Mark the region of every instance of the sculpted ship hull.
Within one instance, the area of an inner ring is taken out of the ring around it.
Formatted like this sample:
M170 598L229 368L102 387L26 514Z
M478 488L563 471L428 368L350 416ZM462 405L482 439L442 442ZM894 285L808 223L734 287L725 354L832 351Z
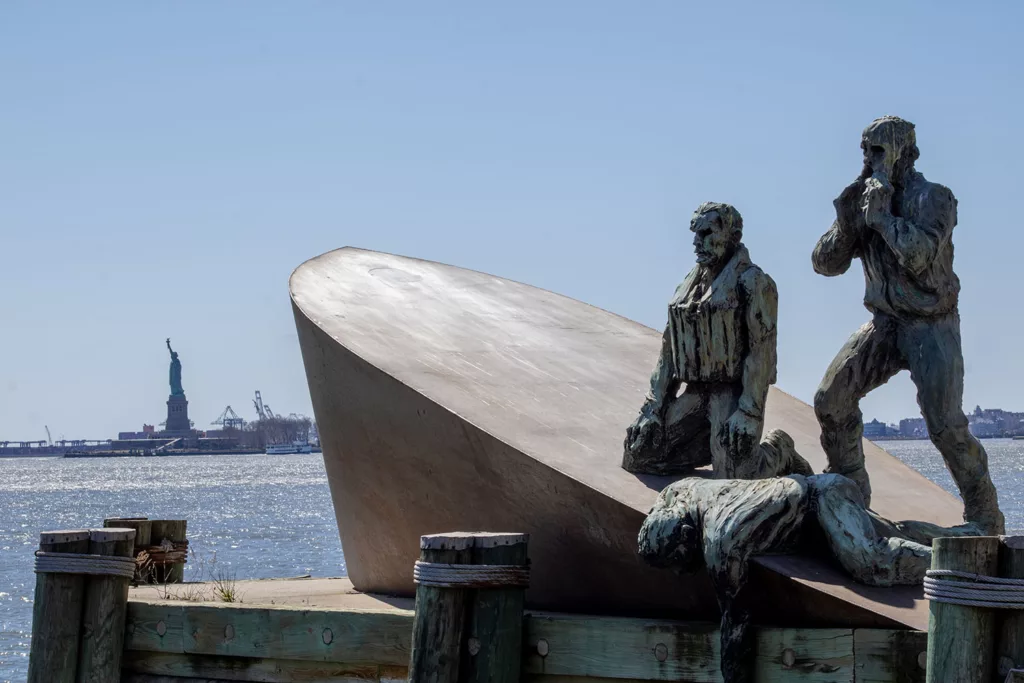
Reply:
M660 346L661 333L592 306L520 283L441 264L354 249L340 249L300 265L290 282L295 318L349 576L359 591L412 595L412 573L420 535L458 530L529 532L533 575L527 605L542 609L715 619L718 612L708 578L702 573L682 577L644 565L636 554L637 533L658 492L673 479L633 475L621 469L623 436L647 390L649 373ZM778 624L927 627L927 610L918 588L881 589L858 586L825 561L795 557L762 557L752 577L756 620ZM920 519L946 525L960 522L959 501L867 441L865 447L874 486L874 510L891 519ZM766 428L783 427L816 470L825 468L812 408L773 387L767 403Z

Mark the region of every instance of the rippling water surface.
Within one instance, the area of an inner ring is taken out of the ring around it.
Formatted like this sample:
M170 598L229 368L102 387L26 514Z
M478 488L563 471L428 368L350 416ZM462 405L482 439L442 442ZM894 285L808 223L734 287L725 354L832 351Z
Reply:
M186 580L201 579L213 561L216 571L232 573L239 578L265 578L303 575L338 576L346 573L321 455L223 456L106 459L0 458L0 682L9 683L25 681L30 634L33 587L32 558L40 530L97 527L108 516L140 516L187 519L190 544L200 562L188 565ZM1009 529L1024 529L1024 441L992 440L984 441ZM882 441L881 446L950 491L953 485L937 451L928 441Z
M100 527L105 516L131 516L188 520L188 538L198 560L187 565L186 580L193 580L200 571L233 574L239 578L270 578L302 575L339 576L347 573L320 454L277 456L253 455L140 458L63 459L59 458L0 458L0 682L21 683L26 677L34 583L32 564L40 530Z

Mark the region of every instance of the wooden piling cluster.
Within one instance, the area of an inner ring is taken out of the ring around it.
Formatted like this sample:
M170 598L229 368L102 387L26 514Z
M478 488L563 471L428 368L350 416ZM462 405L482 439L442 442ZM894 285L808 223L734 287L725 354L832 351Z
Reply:
M141 583L180 583L184 581L184 569L187 553L187 520L151 520L145 517L112 517L104 519L103 527L118 527L135 529L136 535L132 556L136 558L142 551L152 558L149 568L138 577Z
M119 683L121 676L121 661L124 645L129 576L82 573L78 571L46 571L37 573L28 677L28 683ZM130 558L136 531L126 528L42 532L39 551L53 558L107 557Z
M248 605L127 599L127 578L55 573L38 573L29 683L184 683L190 680L283 683L341 678L390 683L406 679L414 683L587 683L658 681L721 683L716 625L593 615L523 613L528 538L523 534L454 533L422 537L415 610L392 607L377 610L275 605ZM1024 613L1012 610L994 610L933 601L929 633L883 629L757 628L756 682L985 683L1024 680L1011 670L1024 668ZM933 568L1024 579L1024 538L939 538L934 545ZM133 522L131 527L42 533L39 548L46 553L79 553L128 557L155 526L148 520L108 520L109 524ZM493 578L510 569L515 578Z
M460 579L475 567L501 567L526 569L528 536L523 534L480 533L450 533L421 537L421 562L433 567L463 567L462 574L454 569L450 571L449 585L437 585L445 580L418 580L409 672L410 683L519 683L525 582L495 580L479 573L467 579Z
M928 637L926 676L927 683L989 683L993 681L1016 680L1015 670L1024 670L1024 611L1013 609L1000 609L933 601L929 605L930 615ZM953 571L1007 579L1024 579L1024 537L961 537L936 539L933 543L932 569ZM968 586L972 585L970 579L954 578Z

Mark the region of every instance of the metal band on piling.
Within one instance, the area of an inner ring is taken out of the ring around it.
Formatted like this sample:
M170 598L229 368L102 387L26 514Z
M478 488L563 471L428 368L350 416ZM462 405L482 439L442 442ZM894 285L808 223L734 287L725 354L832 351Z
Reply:
M35 551L35 573L78 574L104 576L117 576L131 579L134 575L136 565L134 558L74 553L56 553L41 551Z
M925 597L932 601L950 604L984 608L1024 610L1024 579L1005 578L960 571L937 569L927 571L924 583Z
M414 582L419 585L446 588L479 588L520 587L525 588L529 586L530 572L528 567L512 565L485 565L437 563L422 561L416 561L413 574Z

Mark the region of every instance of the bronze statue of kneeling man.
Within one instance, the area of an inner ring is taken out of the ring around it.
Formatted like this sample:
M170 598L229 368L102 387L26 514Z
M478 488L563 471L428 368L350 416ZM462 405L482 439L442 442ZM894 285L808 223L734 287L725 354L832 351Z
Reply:
M639 534L639 554L650 564L687 573L707 567L722 612L721 631L721 666L725 683L753 682L754 642L748 635L749 615L745 591L750 559L756 555L781 553L795 548L805 533L813 532L812 524L823 533L831 553L857 582L875 586L922 583L931 562L931 548L900 537L881 535L880 530L895 531L901 524L877 520L869 514L857 483L836 473L811 476L794 475L755 480L713 480L687 477L663 489Z
M710 202L700 205L690 221L697 264L676 291L668 307L668 322L648 394L637 418L628 429L624 445L623 469L635 473L663 475L679 474L711 463L715 477L751 479L794 472L811 474L810 466L796 453L791 437L776 429L761 443L767 389L776 379L776 329L778 298L774 281L750 260L748 251L741 241L743 225L740 213L732 205Z

